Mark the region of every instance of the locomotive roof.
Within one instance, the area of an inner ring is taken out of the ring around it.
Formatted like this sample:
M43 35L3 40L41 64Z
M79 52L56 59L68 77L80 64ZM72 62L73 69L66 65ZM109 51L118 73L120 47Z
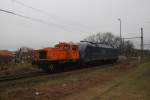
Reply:
M81 46L85 46L83 47L87 46L91 46L104 48L109 48L116 49L111 46L105 44L95 43L84 41L82 41L78 44Z

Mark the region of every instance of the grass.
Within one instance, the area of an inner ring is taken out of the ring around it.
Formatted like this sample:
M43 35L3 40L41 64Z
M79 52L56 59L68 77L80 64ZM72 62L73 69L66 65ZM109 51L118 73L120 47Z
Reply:
M118 80L117 78L118 82L112 84L115 84L102 94L96 96L91 99L92 100L150 100L150 63L146 63L144 64L139 66L135 71L131 72L126 76L124 77L120 77Z
M129 71L126 72L128 73L125 73L114 79L108 81L103 84L96 85L95 87L88 88L87 90L79 92L79 93L66 97L65 100L77 100L75 99L82 100L150 100L150 77L150 63L145 63Z

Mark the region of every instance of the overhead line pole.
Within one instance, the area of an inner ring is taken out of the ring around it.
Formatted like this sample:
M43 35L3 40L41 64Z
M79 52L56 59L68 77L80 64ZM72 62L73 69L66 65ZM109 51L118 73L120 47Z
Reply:
M143 28L141 28L141 60L142 62L143 54L144 45L143 42Z
M120 53L122 53L122 22L120 18L118 20L120 23Z

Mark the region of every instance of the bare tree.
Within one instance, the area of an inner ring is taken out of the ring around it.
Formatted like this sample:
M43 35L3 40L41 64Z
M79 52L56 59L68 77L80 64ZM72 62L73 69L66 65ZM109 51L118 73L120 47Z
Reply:
M84 39L86 41L97 43L99 43L111 46L114 48L119 48L120 42L120 38L116 36L115 37L112 33L108 32L105 32L107 33L99 33L95 35L92 35Z
M16 62L31 62L34 55L34 50L32 48L26 47L22 47L16 51Z

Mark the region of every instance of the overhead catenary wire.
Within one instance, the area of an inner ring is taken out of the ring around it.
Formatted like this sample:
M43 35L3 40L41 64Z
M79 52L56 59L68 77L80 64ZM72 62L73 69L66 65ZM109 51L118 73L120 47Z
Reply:
M59 18L59 19L62 18L56 15L52 14L51 14L43 10L33 7L22 2L18 0L13 0L14 1L11 3L16 3L20 5L33 10L40 13L45 15L49 17L54 20L57 22L58 22L58 20L56 21L55 19L55 18ZM73 28L75 29L77 28L73 27L75 26L70 24L65 23L64 25L63 23L63 26L68 27L69 29ZM78 30L83 33L90 33L88 32L84 30L83 31L84 28L80 29L78 29L76 30ZM77 25L79 25L78 22ZM59 23L60 23L61 22L59 22ZM80 27L81 27L81 26L80 25Z
M54 16L52 14L48 13L47 12L37 8L35 8L22 2L17 0L13 0L14 1L11 3L16 3L21 5L27 8L28 8L32 9L36 11L44 14L51 17L52 16ZM54 17L56 17L55 15Z
M130 37L128 38L121 38L124 39L137 39L142 37Z
M11 14L14 14L12 11L4 10L5 9L0 9L0 11Z
M61 29L71 32L75 32L73 30L65 29L65 27L51 22L52 23L48 22L47 22L37 18L31 17L17 13L16 13L12 11L1 9L0 10L0 11L5 13L14 15L20 17L33 21L44 24L51 26L53 25L57 27L57 28L61 28Z
M143 44L146 45L150 45L150 44Z
M0 11L11 14L21 17L26 18L24 19L28 19L34 21L39 22L43 24L50 24L45 22L45 21L35 18L27 16L21 14L15 13L14 12L2 9L0 9Z

